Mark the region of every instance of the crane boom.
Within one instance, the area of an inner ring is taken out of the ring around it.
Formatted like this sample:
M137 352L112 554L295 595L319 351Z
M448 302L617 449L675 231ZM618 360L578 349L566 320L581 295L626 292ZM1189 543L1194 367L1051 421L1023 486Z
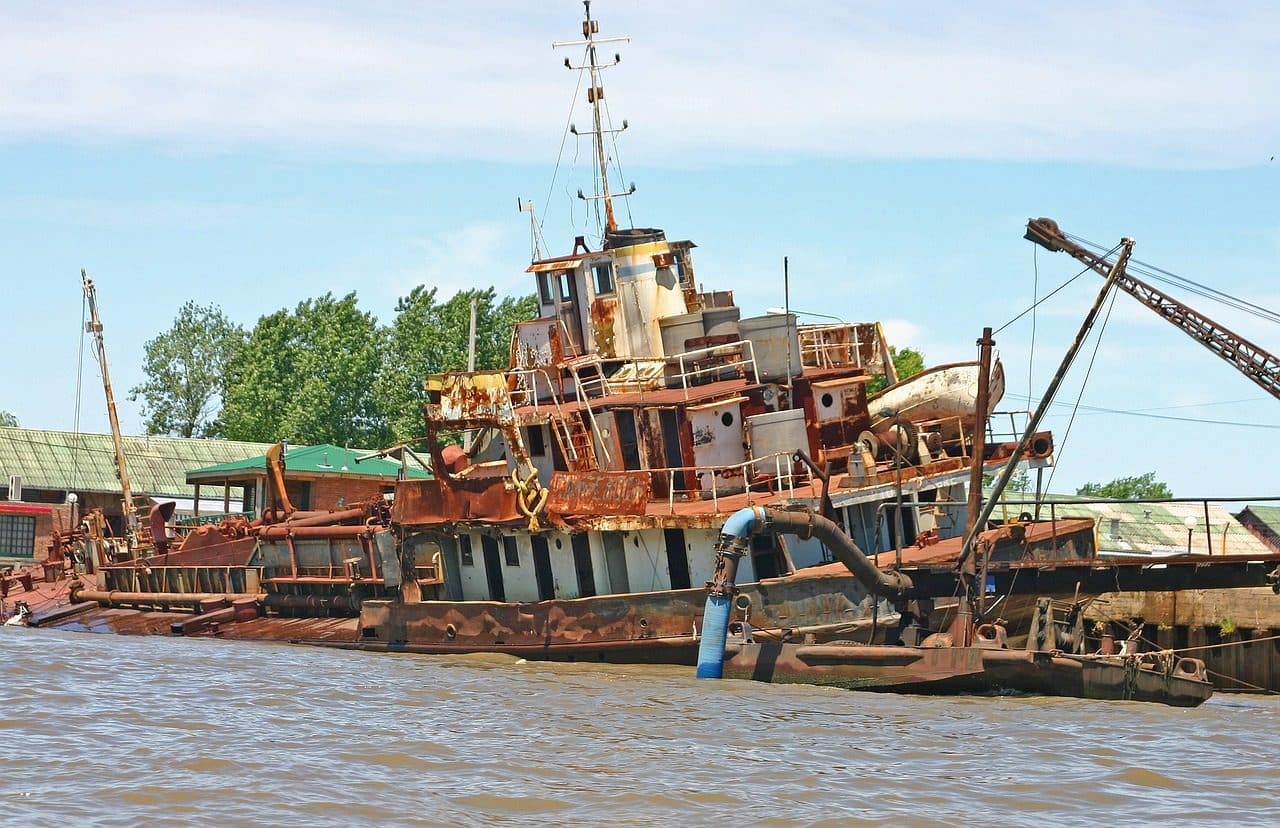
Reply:
M134 504L114 395L108 369L105 345L103 337L103 326L98 313L96 290L93 282L82 268L82 284L91 319L86 323L86 331L93 334L97 356L104 385L109 420L111 428L117 473L121 487L122 512L125 523L125 533L131 548L136 544L139 524L136 508Z
M1266 350L1190 307L1174 299L1150 284L1124 271L1115 276L1115 286L1133 297L1227 362L1275 398L1280 399L1280 359ZM1040 218L1028 221L1025 238L1051 251L1067 253L1104 277L1111 273L1111 266L1106 257L1093 253L1067 238L1053 219Z

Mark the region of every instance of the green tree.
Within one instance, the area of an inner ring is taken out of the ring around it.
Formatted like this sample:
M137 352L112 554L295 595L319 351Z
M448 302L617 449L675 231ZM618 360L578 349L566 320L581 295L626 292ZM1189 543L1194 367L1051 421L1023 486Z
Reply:
M908 347L900 349L895 346L890 346L890 355L900 382L901 381L922 372L925 367L923 353ZM887 387L887 377L883 374L875 374L867 384L867 392L868 396L875 394Z
M0 426L17 427L20 425L16 416L7 410L0 410Z
M147 434L175 434L185 437L214 435L217 409L226 392L227 367L239 349L243 347L246 336L244 329L230 321L216 305L200 306L189 300L180 308L171 329L145 343L144 370L146 381L130 390L130 400L142 399Z
M294 311L281 310L260 319L230 366L227 390L219 425L222 434L231 439L267 442L285 438L305 444L325 443L371 447L383 446L389 436L385 418L376 404L373 390L386 349L386 332L372 315L358 309L355 292L336 300L331 293L301 302Z
M1076 491L1078 495L1112 499L1170 498L1174 495L1165 483L1155 480L1155 472L1149 472L1138 476L1117 478L1105 484L1087 483Z
M536 317L537 299L532 295L498 299L493 288L460 291L442 303L437 300L437 289L419 285L397 303L395 319L389 330L387 357L378 378L375 395L381 409L386 412L393 440L409 440L423 433L422 406L426 400L422 382L429 374L466 369L467 361L470 303L475 298L477 305L476 370L502 369L508 365L510 341L515 323Z

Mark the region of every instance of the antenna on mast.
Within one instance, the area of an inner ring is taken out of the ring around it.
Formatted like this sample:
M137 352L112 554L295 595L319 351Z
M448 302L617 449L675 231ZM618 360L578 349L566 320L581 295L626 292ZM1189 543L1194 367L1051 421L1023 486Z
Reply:
M587 101L592 105L593 131L582 133L572 124L569 130L576 136L591 135L594 139L600 190L597 194L587 195L580 189L577 196L584 201L603 201L606 220L606 234L618 231L612 201L615 196L625 196L634 193L636 188L633 182L627 191L615 194L610 191L608 180L608 160L603 137L627 130L629 125L625 119L620 129L605 129L602 124L601 105L604 99L604 90L600 78L601 71L618 65L621 61L620 55L615 53L612 63L600 64L597 57L597 47L603 44L630 41L627 36L598 38L599 21L591 19L590 0L584 0L585 18L582 26L583 40L554 42L552 48L585 47L585 62L575 67L568 57L564 62L566 68L578 70L588 69L590 74L590 85L587 91Z
M530 217L531 247L531 261L536 261L544 256L545 244L536 216L535 204L532 200L526 201L518 198L518 211L524 213L529 213Z

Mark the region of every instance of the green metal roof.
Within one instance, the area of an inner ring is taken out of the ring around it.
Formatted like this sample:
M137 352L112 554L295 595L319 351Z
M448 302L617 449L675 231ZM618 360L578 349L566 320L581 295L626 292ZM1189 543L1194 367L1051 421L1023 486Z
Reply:
M1248 505L1244 511L1248 512L1261 523L1268 527L1271 531L1280 536L1280 506L1272 506Z
M8 427L0 427L0 484L6 484L10 475L21 475L24 487L36 489L113 493L121 489L115 468L115 455L111 435ZM195 491L186 481L186 471L191 468L224 462L264 452L269 444L219 440L155 436L125 436L123 440L126 464L134 494L191 498Z
M1092 503L1088 497L1050 494L1045 498L1056 501L1051 513L1059 517L1087 517L1097 522L1101 550L1111 552L1186 552L1188 541L1186 518L1196 518L1191 533L1191 552L1221 554L1224 540L1228 554L1268 554L1268 548L1229 512L1209 499L1207 508L1210 526L1208 534L1205 528L1206 507L1204 502L1161 503ZM992 519L1016 518L1018 513L1030 508L1023 506L996 507ZM1006 492L1004 500L1031 501L1034 493ZM1051 510L1046 504L1039 513L1042 519L1050 518ZM1250 511L1256 512L1259 507L1250 506ZM1274 508L1279 518L1280 508ZM991 495L988 488L983 495Z
M285 458L286 473L395 478L401 469L400 462L379 458L370 458L357 463L355 458L370 453L366 450L350 449L330 444L321 444L312 446L288 446ZM187 473L186 479L190 481L220 480L255 476L266 469L265 454L259 455L192 470ZM430 478L431 474L415 465L409 465L406 474L412 478Z

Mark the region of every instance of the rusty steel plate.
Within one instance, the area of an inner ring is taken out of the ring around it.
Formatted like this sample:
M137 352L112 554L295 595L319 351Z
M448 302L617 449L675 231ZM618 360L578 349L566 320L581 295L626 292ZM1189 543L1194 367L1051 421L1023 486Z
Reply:
M592 515L606 513L613 515L643 515L650 496L650 481L648 472L604 473L600 472L578 473L557 471L552 476L547 507L550 513L564 515Z

